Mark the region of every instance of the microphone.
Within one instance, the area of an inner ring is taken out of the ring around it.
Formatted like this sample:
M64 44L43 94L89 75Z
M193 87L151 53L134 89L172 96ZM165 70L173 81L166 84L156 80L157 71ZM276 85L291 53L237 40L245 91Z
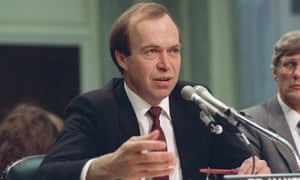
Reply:
M213 118L210 113L215 114L219 113L218 112L218 110L198 95L196 94L194 88L191 86L187 85L183 87L181 91L181 94L185 100L192 101L198 105L201 109L200 114L200 118L204 123L204 124L210 128L211 132L215 133L216 134L220 134L224 131L223 130L222 126L217 124Z
M186 100L195 102L198 106L199 104L203 104L205 105L208 112L215 116L217 116L217 115L223 118L227 119L227 117L225 117L223 112L221 112L215 107L206 100L199 95L192 86L188 85L187 85L182 88L181 93L184 99Z
M211 95L209 91L204 87L200 85L199 85L194 86L194 87L196 94L197 94L213 106L220 111L225 114L228 115L229 112L227 111L235 111L236 113L236 110L234 110L226 105L222 102Z
M202 102L200 105L199 103L199 107L203 110L200 111L200 118L204 123L204 124L210 128L211 132L212 132L216 134L221 134L223 132L223 128L222 126L217 124L213 118L209 112L208 114L207 108Z

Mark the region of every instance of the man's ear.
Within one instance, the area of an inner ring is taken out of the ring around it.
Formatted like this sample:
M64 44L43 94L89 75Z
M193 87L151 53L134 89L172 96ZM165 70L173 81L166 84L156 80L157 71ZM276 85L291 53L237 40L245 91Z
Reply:
M127 56L120 52L121 51L115 50L115 55L117 62L119 65L120 67L121 65L122 69L126 70L128 69L127 64Z
M272 72L273 70L273 77L277 82L278 78L278 67L273 67Z

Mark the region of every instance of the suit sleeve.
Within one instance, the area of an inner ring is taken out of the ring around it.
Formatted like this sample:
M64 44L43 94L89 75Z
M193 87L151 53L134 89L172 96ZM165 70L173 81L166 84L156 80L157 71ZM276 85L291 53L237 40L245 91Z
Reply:
M86 99L82 97L79 97L72 101L67 108L66 113L65 128L58 136L55 143L46 156L35 176L35 180L54 180L79 179L81 171L85 163L90 159L97 156L96 149L97 149L96 144L97 135L95 120L99 118L95 112L93 105Z

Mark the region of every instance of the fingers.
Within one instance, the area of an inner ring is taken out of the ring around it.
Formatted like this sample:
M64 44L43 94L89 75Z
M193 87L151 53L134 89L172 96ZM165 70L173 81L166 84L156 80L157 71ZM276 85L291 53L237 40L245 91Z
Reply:
M165 149L166 145L165 142L155 140L151 140L156 137L157 133L150 134L152 135L143 136L142 138L136 137L133 138L124 143L116 152L120 156L125 155L127 156L123 158L130 158L134 159L134 161L130 161L139 164L143 164L143 167L150 168L151 168L151 165L156 165L158 164L167 167L171 165L173 165L177 163L177 158L175 154L171 152L163 151L158 151L164 149Z
M169 152L148 152L150 153L145 153L142 155L143 157L139 159L137 159L137 171L144 173L144 177L151 177L167 175L173 172L174 170L174 168L177 162L177 160L174 154Z
M141 136L134 136L129 139L135 141L142 140L155 140L157 139L159 135L159 131L157 130L155 130L151 132L147 135Z
M150 178L154 177L165 176L170 174L174 172L174 168L170 167L169 168L165 168L160 170L154 170L150 169L143 171L139 172L142 174L140 177Z
M243 162L239 169L239 174L270 174L271 172L269 167L268 166L266 161L260 159L256 156L255 156L247 159ZM254 166L253 164L254 161Z
M106 167L114 172L110 174L115 174L116 177L138 178L145 177L151 177L168 175L174 171L174 167L178 161L175 153L163 151L158 151L166 148L166 143L161 141L156 140L159 134L159 131L154 131L149 134L144 136L136 136L129 139L118 148L115 152L111 153L110 159L106 163ZM119 169L115 173L114 169ZM105 164L102 161L102 165Z
M149 134L144 136L135 136L130 138L127 142L122 145L121 149L126 150L131 150L135 152L145 152L161 150L165 149L167 145L166 144L165 142L156 140L157 139L159 135L159 131L157 129Z
M158 168L163 167L163 168L171 166L176 164L178 160L174 153L162 151L156 151L154 152L150 152L142 153L138 156L138 160L136 162L140 164L147 165L148 167L146 168L151 168L155 165L159 165Z
M123 154L118 151L112 153L101 156L92 161L92 163L88 171L88 177L95 177L95 179L140 179L143 177L149 177L164 176L173 173L175 165L176 165L177 161L176 157L174 153L166 152L161 152L137 153L133 153ZM130 151L123 151L126 152L132 152Z

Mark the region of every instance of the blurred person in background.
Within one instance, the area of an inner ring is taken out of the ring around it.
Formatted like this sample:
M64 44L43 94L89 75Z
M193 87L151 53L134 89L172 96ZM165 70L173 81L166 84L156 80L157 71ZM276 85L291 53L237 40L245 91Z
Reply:
M49 150L50 146L54 143L57 133L61 131L64 125L63 120L58 116L38 106L32 104L24 103L20 103L8 112L4 117L0 124L0 173L4 170L6 166L23 157L31 155L44 154Z
M295 149L299 155L300 149L299 123L300 119L300 39L300 30L288 32L279 39L275 45L271 68L272 68L273 76L277 84L277 93L270 99L260 104L247 108L243 111L250 116L248 117L263 127L274 132L287 140ZM299 173L299 168L295 159L292 153L279 143L274 142L249 127L239 127L243 130L253 145L256 153L260 158L266 160L270 168L272 173Z

